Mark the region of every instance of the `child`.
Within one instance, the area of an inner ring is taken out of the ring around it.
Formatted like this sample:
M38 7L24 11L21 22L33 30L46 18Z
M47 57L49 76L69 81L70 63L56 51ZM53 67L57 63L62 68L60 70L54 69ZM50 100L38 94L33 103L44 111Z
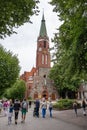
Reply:
M83 114L85 117L86 115L86 103L84 99L83 98L82 102Z
M8 110L9 105L8 104L7 100L3 102L4 113L6 117L7 116Z
M11 103L8 110L8 125L10 125L12 121L13 109L13 105Z
M75 112L75 113L77 117L77 103L76 100L73 104L73 108Z
M49 102L49 108L50 116L52 119L52 115L53 105L51 99Z

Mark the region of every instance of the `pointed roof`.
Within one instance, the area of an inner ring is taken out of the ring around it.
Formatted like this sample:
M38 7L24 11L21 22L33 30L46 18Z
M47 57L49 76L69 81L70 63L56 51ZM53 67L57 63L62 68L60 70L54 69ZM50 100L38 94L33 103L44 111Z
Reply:
M39 35L40 37L44 37L45 36L46 38L47 35L46 24L45 25L44 13L43 14L41 22L40 32Z

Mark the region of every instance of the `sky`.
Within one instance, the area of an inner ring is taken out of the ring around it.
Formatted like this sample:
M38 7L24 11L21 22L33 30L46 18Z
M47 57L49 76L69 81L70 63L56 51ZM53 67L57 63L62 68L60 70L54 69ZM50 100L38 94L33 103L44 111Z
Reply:
M36 65L36 52L37 42L37 38L39 35L39 34L41 23L43 13L43 9L44 11L45 20L47 31L47 32L49 39L50 43L50 47L53 46L53 43L51 43L51 38L53 38L55 32L57 32L57 27L58 29L61 24L61 23L58 18L56 13L52 11L53 9L53 7L49 4L47 3L51 0L40 0L40 2L39 6L40 12L38 16L35 16L35 15L31 17L31 20L33 23L34 24L26 23L22 26L17 29L16 30L17 34L12 34L9 38L8 36L3 40L0 39L0 44L3 45L4 49L5 47L7 51L10 50L13 54L14 55L16 54L19 60L19 64L21 68L20 75L24 73L24 71L31 71L32 67L35 67Z

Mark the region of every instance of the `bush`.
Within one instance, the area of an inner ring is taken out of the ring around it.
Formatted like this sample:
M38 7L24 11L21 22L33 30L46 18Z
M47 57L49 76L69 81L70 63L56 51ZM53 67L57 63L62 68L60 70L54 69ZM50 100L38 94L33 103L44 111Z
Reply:
M54 110L55 109L62 110L73 109L73 102L76 100L70 99L62 99L58 101L53 105ZM79 109L80 105L77 101L77 103Z
M32 100L32 97L28 97L28 100Z
M35 101L36 100L31 97L28 97L28 102L31 101L31 103L34 103Z

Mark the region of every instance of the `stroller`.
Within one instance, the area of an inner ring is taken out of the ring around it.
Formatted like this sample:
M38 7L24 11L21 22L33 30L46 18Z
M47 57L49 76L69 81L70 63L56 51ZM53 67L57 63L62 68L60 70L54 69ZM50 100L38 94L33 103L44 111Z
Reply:
M38 116L37 115L36 107L34 107L33 116L34 117Z
M39 119L39 112L38 108L34 107L33 116L34 117L38 117Z

